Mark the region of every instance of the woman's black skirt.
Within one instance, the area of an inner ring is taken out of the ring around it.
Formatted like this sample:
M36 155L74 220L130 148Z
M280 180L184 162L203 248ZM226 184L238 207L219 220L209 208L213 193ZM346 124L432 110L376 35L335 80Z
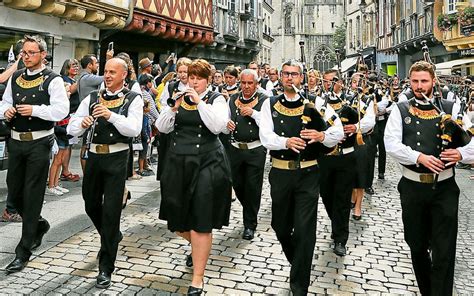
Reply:
M229 162L222 146L217 149L197 155L179 155L169 149L165 161L166 170L162 171L161 182L161 201L159 218L167 221L169 230L183 232L192 230L203 233L210 233L214 229L220 229L224 226L228 226L231 206L231 176Z

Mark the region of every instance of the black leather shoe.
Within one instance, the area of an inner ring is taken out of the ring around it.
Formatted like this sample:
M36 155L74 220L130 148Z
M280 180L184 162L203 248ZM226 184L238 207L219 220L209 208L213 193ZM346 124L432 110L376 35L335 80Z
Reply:
M352 218L357 221L361 220L361 215L352 215Z
M186 258L186 266L188 267L192 267L193 265L192 255L187 255Z
M204 283L202 288L198 288L191 286L189 286L187 293L187 295L201 295L203 292Z
M35 250L36 249L42 244L42 239L47 232L49 231L50 227L50 225L47 220L43 219L38 223L37 237L36 235L36 237L31 248L31 250Z
M374 187L368 187L370 188L366 188L365 191L367 194L371 195L375 194L375 192L373 188Z
M355 207L355 203L353 202L351 202L351 209L354 209Z
M384 174L380 173L378 175L378 179L384 180Z
M24 260L19 258L15 258L6 268L7 273L9 274L21 271L22 270L25 268L28 262L28 260Z
M334 252L336 255L341 256L345 256L346 254L346 248L344 244L342 243L335 243Z
M111 286L111 274L103 271L99 271L99 273L96 279L96 287L101 289L105 289Z
M125 208L127 205L128 200L132 199L131 198L131 195L130 190L129 192L126 188L126 198L125 195L123 201L122 205L122 209L126 209Z
M249 228L245 228L243 233L242 238L248 240L252 240L254 238L255 230Z

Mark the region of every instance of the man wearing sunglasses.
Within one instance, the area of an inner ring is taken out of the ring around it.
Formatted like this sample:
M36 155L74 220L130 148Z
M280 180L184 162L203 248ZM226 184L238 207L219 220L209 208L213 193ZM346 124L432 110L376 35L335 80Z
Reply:
M25 36L22 49L20 53L26 68L15 72L8 82L3 98L0 104L0 119L5 119L9 122L11 129L11 137L8 144L9 153L7 179L8 193L22 217L22 237L15 250L16 257L6 268L7 273L12 273L20 271L25 267L34 249L40 246L43 236L51 228L49 224L41 215L49 167L49 158L54 141L54 123L61 120L69 113L69 103L62 78L44 65L43 61L47 54L45 41L37 36Z

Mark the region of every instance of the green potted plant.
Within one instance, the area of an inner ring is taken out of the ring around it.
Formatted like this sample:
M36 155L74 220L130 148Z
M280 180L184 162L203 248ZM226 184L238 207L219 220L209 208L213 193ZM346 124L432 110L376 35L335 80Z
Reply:
M462 26L469 26L473 24L474 24L474 7L467 7L459 11L458 16L459 24Z
M457 24L458 20L458 18L457 13L453 13L449 14L442 14L438 15L437 20L437 24L438 28L442 31L447 31L451 30L453 26Z

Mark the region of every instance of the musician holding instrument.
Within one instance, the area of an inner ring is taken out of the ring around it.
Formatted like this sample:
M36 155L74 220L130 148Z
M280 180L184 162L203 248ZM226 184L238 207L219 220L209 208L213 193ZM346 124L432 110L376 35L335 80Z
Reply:
M310 96L304 100L304 93L297 91L303 80L303 67L301 63L295 60L289 60L283 64L280 72L284 93L278 96L274 96L264 101L261 109L260 130L259 134L261 142L270 152L272 163L272 167L269 174L269 180L271 187L272 211L272 220L271 224L282 247L284 253L291 265L290 278L290 285L293 295L306 295L308 291L314 249L316 238L316 229L317 207L319 195L319 176L318 159L321 155L322 146L327 147L333 147L343 138L342 124L332 108L328 107L322 117L321 110L324 100ZM315 114L310 123L321 128L308 128L303 124L311 118L302 118L306 107ZM332 117L334 124L326 129L325 123Z
M0 118L6 120L8 125L11 129L11 137L8 141L8 166L7 177L8 197L22 218L21 238L15 250L15 258L6 268L7 273L12 273L20 271L25 267L32 255L32 251L40 245L44 234L51 228L47 220L41 217L50 160L49 160L54 140L54 123L61 120L69 113L69 103L63 81L60 76L44 66L42 62L47 54L46 42L40 36L25 36L22 42L22 49L19 53L26 68L15 71L8 81L0 106Z
M207 90L208 80L211 74L211 68L208 62L201 59L196 59L188 67L188 79L189 87L177 97L173 106L167 105L160 115L156 123L158 131L170 134L170 146L165 162L166 169L163 173L161 179L161 201L159 218L167 221L168 229L191 243L191 256L186 259L186 264L194 266L191 284L188 289L188 295L200 295L203 290L203 279L206 266L212 246L212 230L221 228L228 225L229 221L231 200L231 175L229 163L223 147L218 137L219 133L223 132L229 120L229 107L224 97L219 93Z
M346 245L349 234L349 221L351 206L352 191L356 184L356 176L363 173L360 169L361 165L357 161L355 150L358 146L364 144L357 140L357 136L361 142L362 134L372 129L375 124L375 116L373 110L373 102L367 102L370 108L364 108L365 105L361 98L362 94L357 92L352 104L345 102L342 91L342 81L336 78L337 70L329 70L324 73L323 77L324 81L324 85L327 91L325 96L328 96L328 104L338 115L342 123L344 132L344 137L332 153L321 158L320 162L321 174L321 196L331 222L334 245L333 249L335 254L341 256L346 256ZM360 211L355 219L360 220ZM359 165L354 166L355 162Z
M182 57L176 62L177 79L167 82L164 87L163 91L160 98L160 103L162 107L167 106L167 100L174 97L176 93L181 92L187 89L188 79L188 67L191 63L190 58ZM169 146L169 136L165 133L161 132L159 135L158 158L157 174L156 175L157 180L160 180L162 174L164 170L164 165L166 156Z
M140 135L143 119L143 101L140 94L131 91L124 87L128 66L124 60L117 58L112 58L106 62L104 73L105 89L91 92L80 104L76 113L71 119L67 129L68 135L79 136L87 132L87 145L89 149L84 174L82 189L86 212L96 228L101 238L101 247L99 253L99 273L96 279L96 288L108 288L111 283L111 275L113 271L119 243L122 238L120 230L120 221L122 206L122 200L125 184L129 147L132 137Z
M266 158L266 149L262 146L259 136L260 113L261 107L267 96L257 91L258 75L254 70L244 69L240 76L240 92L230 97L229 104L230 120L227 124L227 128L230 133L230 145L229 150L227 150L231 166L233 186L236 195L243 207L243 218L244 230L242 238L251 241L254 237L257 225L257 217L260 206L263 181L264 169Z
M453 283L458 222L459 189L454 177L454 164L461 160L468 162L474 160L474 141L463 131L473 126L465 115L462 122L463 127L457 126L454 120L458 117L460 105L454 102L443 99L434 95L435 72L430 62L420 61L412 65L409 71L411 88L414 94L414 98L400 102L392 110L386 126L384 139L387 153L403 165L402 177L398 185L401 201L405 240L410 248L413 266L420 291L424 295L451 295L453 291Z

